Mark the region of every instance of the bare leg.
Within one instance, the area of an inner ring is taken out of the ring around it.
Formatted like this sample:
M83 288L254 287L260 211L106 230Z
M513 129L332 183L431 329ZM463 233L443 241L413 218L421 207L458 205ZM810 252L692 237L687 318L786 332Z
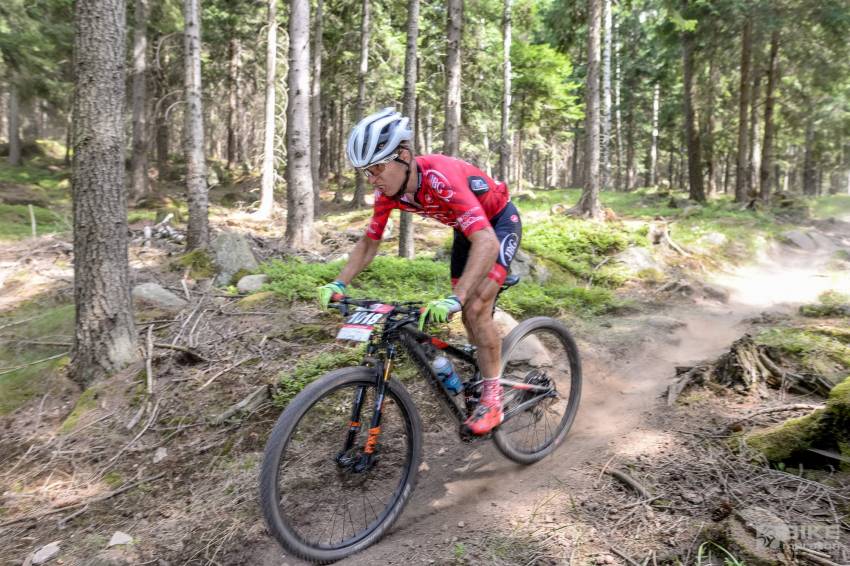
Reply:
M463 310L463 321L467 331L469 340L478 348L478 363L483 377L489 378L499 377L501 366L501 338L492 316L494 303L500 287L498 283L488 278L482 281L467 300Z

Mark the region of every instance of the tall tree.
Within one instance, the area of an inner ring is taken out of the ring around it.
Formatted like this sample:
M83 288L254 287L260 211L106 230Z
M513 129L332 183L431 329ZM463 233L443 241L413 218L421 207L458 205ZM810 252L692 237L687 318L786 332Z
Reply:
M226 152L227 160L227 168L231 169L243 160L242 149L242 131L240 127L240 115L244 115L244 112L240 112L239 104L242 99L242 80L241 73L242 43L239 37L231 37L229 45L228 86L227 148Z
M775 93L778 76L777 64L779 45L779 29L774 29L771 35L768 65L768 79L765 99L764 122L764 135L762 149L762 157L760 175L760 197L763 202L769 202L774 153L773 147L774 141L774 117Z
M186 180L187 184L188 204L187 249L191 250L205 248L209 246L208 196L205 155L200 52L201 42L200 0L184 0L184 14L185 104L184 148L187 166Z
M656 82L653 88L653 93L651 123L651 136L648 159L647 170L647 186L655 186L658 181L658 150L659 128L660 94L660 85Z
M587 0L587 74L585 91L586 133L585 170L585 186L579 201L574 208L574 212L590 218L599 219L603 216L599 201L600 179L600 87L599 83L601 19L601 0Z
M688 161L689 197L693 200L700 202L705 202L705 195L703 184L700 138L694 105L693 79L694 75L694 39L693 29L683 29L682 34L682 52L683 60L684 92L683 96L684 104ZM687 9L688 1L684 0L683 7Z
M719 66L715 58L711 57L709 64L709 79L707 87L707 92L706 115L705 150L706 176L708 184L707 189L707 196L716 193L717 162L715 148L717 121L716 101L718 86L720 79Z
M21 157L20 126L19 122L20 114L19 96L18 89L13 80L10 84L9 88L8 103L8 138L9 146L8 161L10 165L19 165Z
M419 0L408 0L407 29L407 40L405 58L405 74L403 100L403 112L410 119L411 127L417 131L417 102L416 87L418 66L417 49L419 13ZM399 256L411 259L414 255L413 218L411 213L402 211L401 216L399 234ZM418 150L416 143L416 134L409 142L414 155Z
M509 172L511 139L510 124L511 96L511 68L512 18L512 0L504 0L503 7L502 32L503 36L502 63L503 80L502 85L502 97L500 143L499 176L501 180L507 182L509 178Z
M735 202L744 202L747 198L747 190L749 178L748 144L748 105L750 98L750 86L751 82L750 71L752 44L752 17L747 15L742 29L741 42L740 77L738 124L738 140L736 169Z
M267 41L264 123L264 134L260 204L254 216L259 219L267 219L272 216L274 205L274 193L276 173L274 148L276 115L275 98L276 94L277 40L277 0L269 0L267 10Z
M611 66L613 38L613 20L611 0L603 0L603 31L604 43L602 61L602 102L600 144L600 158L601 188L606 189L610 187L611 158L612 105L612 70Z
M355 112L354 122L357 123L364 117L366 102L366 85L368 69L369 53L369 46L371 31L371 11L370 0L363 0L361 14L360 50L360 54L358 78L358 94ZM363 175L358 173L356 177L355 192L352 204L355 207L362 207L366 205L365 196L365 189Z
M322 114L321 91L322 60L323 42L323 0L317 0L312 39L312 69L310 105L311 111L311 138L310 142L312 177L314 192L314 213L318 215L321 203L320 194L321 183L320 176L320 166L323 152L322 143Z
M126 8L124 0L77 0L75 8L76 33L74 41L76 90L74 101L74 146L72 175L74 230L74 286L76 317L71 373L72 378L83 387L97 378L107 376L137 359L136 336L129 286L129 272L127 252L127 206L124 183L125 24Z
M134 5L133 67L132 92L132 143L131 166L131 200L137 199L147 194L149 190L148 169L147 88L147 0L135 0Z
M460 145L461 105L461 52L463 9L463 0L447 0L447 31L446 64L447 82L446 86L445 101L444 141L442 152L447 155L455 156L459 155Z
M762 74L759 69L754 69L753 83L751 92L750 115L750 124L748 157L750 178L748 182L748 193L753 194L758 194L759 188L759 180L761 165L761 149L759 131L759 99L760 95Z
M287 129L286 134L287 156L286 178L287 182L287 216L285 242L288 248L297 250L306 249L313 243L313 229L314 213L310 140L310 0L290 0L290 8L288 29L289 33L289 67L287 79L289 98L287 109Z

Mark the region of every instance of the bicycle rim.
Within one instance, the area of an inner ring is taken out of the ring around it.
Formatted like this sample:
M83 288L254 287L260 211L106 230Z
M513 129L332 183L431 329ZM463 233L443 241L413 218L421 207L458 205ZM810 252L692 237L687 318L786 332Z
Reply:
M539 318L526 321L516 328L505 340L503 355L503 379L536 386L536 391L525 391L505 386L503 404L506 415L511 415L497 430L494 436L497 445L507 457L523 463L532 463L550 453L562 441L570 427L577 411L580 396L581 372L577 349L565 326L551 319ZM552 395L541 397L540 388L548 389Z
M378 461L365 471L355 471L352 465L343 465L338 462L351 422L353 400L358 389L362 388L364 395L360 416L361 430L349 455L355 457L362 453L373 413L376 390L375 381L359 380L339 384L322 394L304 410L291 430L279 458L276 473L275 494L282 533L279 537L285 545L298 554L311 559L323 559L339 553L334 559L357 551L375 542L397 517L410 491L417 443L414 438L413 419L398 394L388 387L383 405L380 437L375 453Z

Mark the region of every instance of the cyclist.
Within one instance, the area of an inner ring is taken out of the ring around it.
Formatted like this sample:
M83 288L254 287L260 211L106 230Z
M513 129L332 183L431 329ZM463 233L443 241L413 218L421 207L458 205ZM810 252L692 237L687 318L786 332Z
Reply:
M455 229L450 263L453 294L428 303L420 319L420 329L427 321L446 322L453 313L460 312L470 341L476 346L483 382L481 399L477 409L464 424L475 435L486 434L503 421L500 376L501 338L492 317L494 302L521 240L521 224L518 211L511 202L506 185L495 181L473 165L456 158L440 155L414 156L409 145L412 135L408 119L390 107L362 119L352 130L347 145L348 159L376 189L372 219L364 235L355 246L337 280L318 288L320 305L325 309L334 294L345 294L346 285L375 258L390 212L395 208L432 218Z

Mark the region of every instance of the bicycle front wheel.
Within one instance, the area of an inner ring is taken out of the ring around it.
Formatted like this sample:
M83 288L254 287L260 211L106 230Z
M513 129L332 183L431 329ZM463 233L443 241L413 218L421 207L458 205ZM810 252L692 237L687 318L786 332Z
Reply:
M336 561L364 549L379 540L399 516L415 486L421 454L421 421L412 400L401 384L391 379L387 384L377 444L369 446L370 461L364 466L368 431L374 411L377 389L375 372L363 366L331 372L308 386L292 400L278 420L267 443L260 479L260 497L265 518L270 530L283 547L298 557L316 562ZM355 405L361 407L357 420L361 424L351 447L345 451L346 439L352 429L352 409Z
M570 428L578 410L581 391L581 366L577 347L567 328L557 320L547 317L537 317L522 322L504 338L502 346L502 375L505 380L527 386L525 390L507 385L503 387L503 407L507 420L494 431L494 441L501 452L510 459L523 464L533 464L551 453L563 440Z

